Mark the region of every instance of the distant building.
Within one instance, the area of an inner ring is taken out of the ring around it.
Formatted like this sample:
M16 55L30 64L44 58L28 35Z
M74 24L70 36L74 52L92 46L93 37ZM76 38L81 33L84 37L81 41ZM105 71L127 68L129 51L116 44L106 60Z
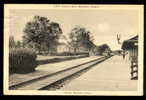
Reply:
M101 54L104 56L110 56L111 52L107 47L104 52Z
M110 48L107 44L104 44L99 46L93 45L89 52L89 55L92 56L99 56L97 55L102 56L110 56L111 52L112 52Z
M124 41L122 45L122 49L125 51L128 51L129 52L129 56L131 63L131 79L138 79L138 35L130 39Z
M64 43L60 43L57 47L57 53L69 52L70 51L68 45L69 44Z
M99 48L99 47L94 45L90 50L89 53L90 56L93 56L100 55Z

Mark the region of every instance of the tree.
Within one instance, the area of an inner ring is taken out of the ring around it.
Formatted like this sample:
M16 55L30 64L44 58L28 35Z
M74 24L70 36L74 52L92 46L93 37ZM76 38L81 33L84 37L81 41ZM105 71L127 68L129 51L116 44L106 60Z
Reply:
M98 47L98 51L100 52L101 56L103 52L107 51L111 52L111 51L110 47L106 44L104 44L99 46Z
M87 30L86 29L86 28L78 26L74 28L73 28L70 33L69 35L71 42L70 43L71 47L73 47L75 54L76 52L76 51L82 48L83 48L87 51L91 48L93 43L90 35L91 33Z
M18 40L16 43L16 47L19 48L22 46L21 41Z
M16 45L15 41L13 36L10 36L9 39L9 46L10 48L14 48Z
M25 27L24 32L25 33L23 37L23 40L24 44L28 44L29 43L33 45L39 52L40 54L40 51L45 50L52 50L52 48L55 49L58 43L58 40L60 36L62 33L62 31L58 23L54 22L51 22L48 18L39 16L34 16L33 20L27 23Z

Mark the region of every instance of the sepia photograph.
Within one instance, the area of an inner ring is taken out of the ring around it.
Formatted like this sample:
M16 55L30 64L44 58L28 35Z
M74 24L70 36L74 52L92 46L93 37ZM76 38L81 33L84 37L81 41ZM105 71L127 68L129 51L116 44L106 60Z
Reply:
M143 56L144 22L144 5L89 5L53 4L5 4L4 7L4 78L3 76L4 84L4 94L7 95L143 95Z

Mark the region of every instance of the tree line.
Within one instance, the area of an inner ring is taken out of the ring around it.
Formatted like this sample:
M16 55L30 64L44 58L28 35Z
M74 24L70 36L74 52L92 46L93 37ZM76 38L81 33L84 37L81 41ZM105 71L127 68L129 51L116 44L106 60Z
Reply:
M19 41L15 42L13 37L11 36L9 39L9 46L12 47L28 47L33 48L40 53L41 53L41 51L49 53L57 53L57 47L59 44L59 40L60 38L63 34L63 32L59 24L60 23L54 22L50 20L46 17L38 16L34 16L34 17L32 20L32 21L27 22L23 31L24 32L23 37L23 41L21 42ZM67 44L69 48L69 50L71 50L75 53L81 51L85 51L87 52L92 51L90 50L94 48L92 47L97 47L94 43L93 40L93 36L92 38L91 32L84 27L79 26L75 26L71 31L69 34L69 41L67 41ZM106 44L104 44L98 47L99 49L98 50L102 52L103 50L104 52L106 47L107 48L110 50L110 47Z

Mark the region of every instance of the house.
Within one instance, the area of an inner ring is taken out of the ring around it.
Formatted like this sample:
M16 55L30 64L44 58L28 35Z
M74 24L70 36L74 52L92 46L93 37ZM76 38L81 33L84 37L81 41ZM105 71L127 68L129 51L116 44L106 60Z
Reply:
M93 56L100 55L99 48L98 46L94 45L93 46L90 50L89 53L90 56Z
M122 45L123 52L124 51L128 51L129 52L129 56L131 63L131 79L133 80L134 79L138 79L138 35L134 37L124 41Z
M57 53L69 52L69 48L68 44L64 43L60 43L57 47Z

